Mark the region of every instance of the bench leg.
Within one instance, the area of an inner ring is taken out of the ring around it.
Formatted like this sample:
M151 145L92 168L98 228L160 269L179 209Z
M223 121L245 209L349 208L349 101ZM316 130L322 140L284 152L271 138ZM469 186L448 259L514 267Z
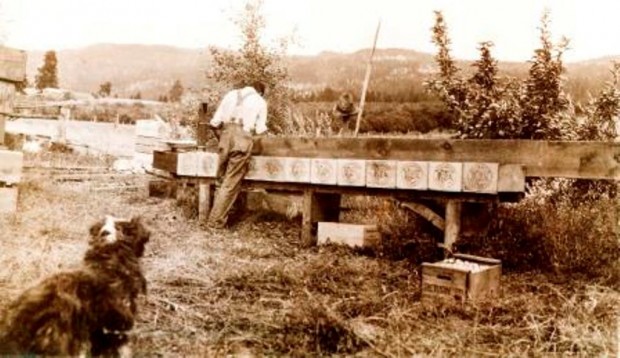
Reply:
M461 223L461 212L462 202L454 200L449 200L446 205L445 219L444 242L444 247L447 251L452 252L454 243L456 242L459 236L460 229Z
M206 222L208 218L213 200L214 194L214 185L206 181L199 179L198 188L198 217L200 222Z
M301 238L304 246L308 247L316 245L316 226L317 222L322 221L339 222L341 194L316 193L313 189L306 189L304 192L302 210L302 219Z

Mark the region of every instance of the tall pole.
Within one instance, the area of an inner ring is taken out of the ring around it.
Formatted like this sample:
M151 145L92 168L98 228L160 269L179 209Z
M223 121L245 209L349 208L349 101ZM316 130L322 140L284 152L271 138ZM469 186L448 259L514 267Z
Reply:
M379 20L376 31L375 35L372 49L368 60L366 72L361 95L359 108L357 117L356 121L356 125L354 135L356 137L359 131L360 123L364 108L366 95L369 83L372 66L372 60L375 52L378 36L380 29L381 24L381 20Z

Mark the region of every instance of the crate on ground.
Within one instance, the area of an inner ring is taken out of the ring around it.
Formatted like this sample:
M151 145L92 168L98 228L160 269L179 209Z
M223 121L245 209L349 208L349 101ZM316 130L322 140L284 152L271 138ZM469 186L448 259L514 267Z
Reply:
M318 239L318 244L334 243L347 245L353 247L376 247L380 242L381 236L376 225L370 225L352 224L332 222L319 222L317 235Z
M475 301L499 296L501 272L501 261L495 259L463 254L455 254L453 258L433 263L422 263L422 301L427 302L445 302L443 303Z
M18 192L18 187L0 187L0 214L5 214L12 213L16 212L17 208Z

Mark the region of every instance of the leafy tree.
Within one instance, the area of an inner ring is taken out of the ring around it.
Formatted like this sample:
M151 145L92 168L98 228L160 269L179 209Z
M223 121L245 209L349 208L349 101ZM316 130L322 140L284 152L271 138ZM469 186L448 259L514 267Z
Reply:
M578 139L583 140L613 140L618 134L616 131L616 120L620 120L620 62L614 62L611 71L612 78L606 84L597 97L591 100L586 109L586 118L579 127L577 131Z
M562 55L569 42L565 39L556 47L551 43L548 28L549 21L548 12L544 13L541 23L541 48L535 51L527 79L522 82L512 77L499 77L497 63L491 54L492 42L482 42L479 47L480 57L473 65L475 73L468 79L462 77L450 54L447 28L441 12L436 12L436 21L433 29L433 41L439 49L435 59L439 69L437 76L425 84L428 90L438 96L446 105L455 119L455 126L461 138L484 138L559 139L562 134L562 129L574 124L571 117L561 117L568 103L563 92L561 75L563 71Z
M41 90L45 88L58 88L57 64L58 63L55 51L47 51L44 56L44 62L42 66L38 68L38 73L35 78L35 84L37 89Z
M169 98L171 102L178 102L183 94L184 90L184 88L180 81L180 80L177 79L174 83L172 87L169 92L168 98Z
M541 19L540 36L541 48L535 50L535 54L530 61L531 65L528 77L525 82L525 92L523 98L523 118L524 126L522 134L524 138L539 139L559 139L562 135L555 116L567 108L568 102L563 91L562 75L564 71L562 56L569 44L569 40L563 37L558 45L554 45L550 38L549 26L550 22L549 12L545 11Z
M266 23L262 12L263 0L249 0L245 5L244 9L235 23L240 29L243 41L242 47L237 51L231 51L221 50L214 47L210 48L213 59L213 64L207 74L208 77L227 87L238 87L241 83L259 81L264 82L267 88L269 105L269 118L268 125L273 132L284 132L287 123L284 119L286 111L286 102L288 98L288 92L285 85L289 79L288 71L284 64L284 57L289 42L282 39L277 47L271 47L265 46L261 43L263 31Z
M110 81L107 81L100 85L99 89L98 94L103 97L110 97L112 92L112 85Z

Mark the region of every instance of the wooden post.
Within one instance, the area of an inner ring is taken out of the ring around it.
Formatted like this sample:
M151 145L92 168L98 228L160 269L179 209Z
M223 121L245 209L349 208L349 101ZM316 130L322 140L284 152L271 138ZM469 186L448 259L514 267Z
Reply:
M444 243L444 248L451 252L453 249L453 245L457 240L459 235L461 220L461 212L462 202L455 200L449 200L446 205L445 220Z
M304 190L302 209L302 227L301 238L304 246L308 247L316 245L317 240L316 235L316 226L319 221L339 222L341 194L316 193L313 189L309 188Z
M198 213L199 221L206 222L208 218L213 200L214 194L214 185L207 181L199 179L198 186Z
M207 112L208 104L205 102L201 102L199 110L199 115L196 128L197 146L200 148L204 148L207 142L208 130L209 122L207 118Z

